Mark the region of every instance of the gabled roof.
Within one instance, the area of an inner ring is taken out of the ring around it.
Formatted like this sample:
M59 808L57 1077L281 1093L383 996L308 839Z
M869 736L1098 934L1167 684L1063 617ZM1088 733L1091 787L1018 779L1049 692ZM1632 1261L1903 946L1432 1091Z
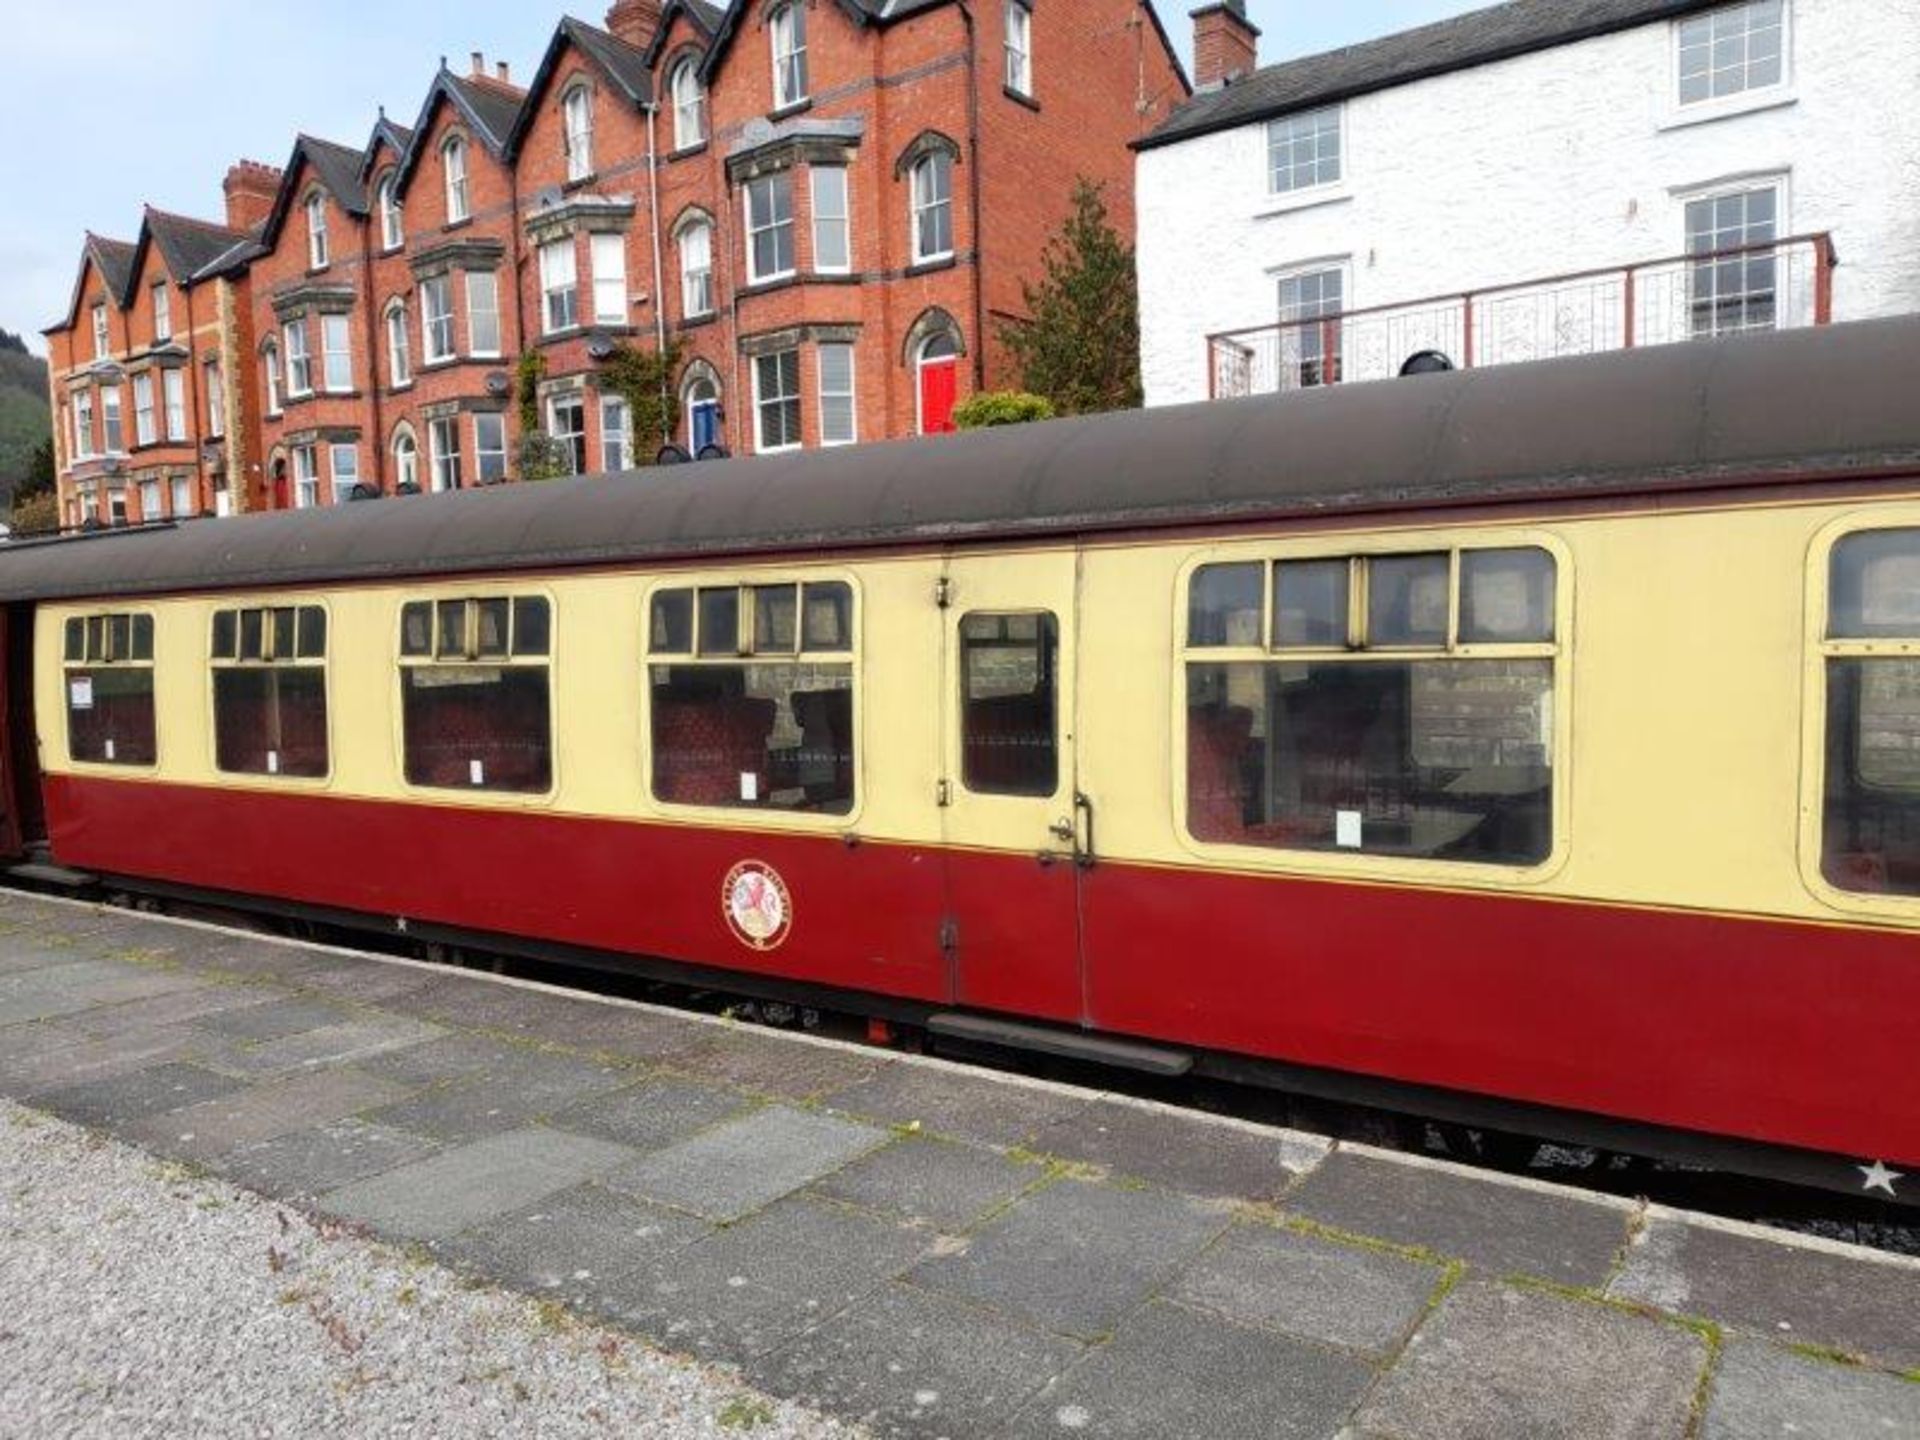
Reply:
M400 188L406 190L430 134L434 113L442 102L453 106L495 158L503 158L527 92L500 81L482 77L459 77L448 69L443 60L426 96L399 166Z
M359 176L363 188L370 178L383 146L392 150L396 158L404 157L412 141L413 132L411 128L400 125L390 119L382 108L364 149Z
M122 304L131 303L133 288L144 268L148 248L157 246L168 272L179 285L190 286L207 268L253 237L221 224L173 214L147 206L131 265Z
M135 244L107 238L88 231L83 242L83 252L64 319L44 329L43 334L73 328L84 292L84 278L89 265L99 271L116 306L124 308L125 294L134 271Z
M540 102L559 75L564 56L570 48L585 56L606 80L636 108L645 108L652 100L651 52L639 50L612 34L568 16L559 23L524 96L508 140L508 154L517 154L536 116Z
M302 166L309 166L323 187L348 214L363 219L368 213L366 189L359 176L364 153L358 149L302 134L297 137L292 153L284 169L279 190L260 237L262 244L270 250L276 243L302 184Z
M1345 48L1265 67L1224 87L1198 95L1134 145L1136 149L1149 149L1444 74L1593 38L1709 8L1726 0L1511 0L1501 4Z

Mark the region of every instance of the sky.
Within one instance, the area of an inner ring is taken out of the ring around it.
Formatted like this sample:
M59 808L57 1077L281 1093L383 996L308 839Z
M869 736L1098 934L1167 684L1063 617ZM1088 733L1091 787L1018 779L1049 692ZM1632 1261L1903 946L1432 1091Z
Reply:
M241 156L282 165L299 131L357 146L364 143L382 103L400 122L411 124L442 54L463 71L473 49L510 62L515 80L530 78L563 9L524 0L177 0L162 6L148 0L0 0L0 328L22 333L43 354L39 330L58 319L68 302L86 230L134 241L143 204L215 220L223 218L222 177ZM1315 53L1476 8L1481 0L1248 0L1249 17L1261 28L1261 63ZM1155 0L1166 28L1189 60L1192 0ZM584 18L599 20L596 0L573 7Z

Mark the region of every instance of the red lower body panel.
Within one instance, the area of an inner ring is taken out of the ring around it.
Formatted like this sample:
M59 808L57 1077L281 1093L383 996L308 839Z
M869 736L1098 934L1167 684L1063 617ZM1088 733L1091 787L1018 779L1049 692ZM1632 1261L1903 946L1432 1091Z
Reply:
M967 1003L1091 1025L1114 1032L1920 1167L1920 937L1898 932L1423 889L1368 886L1104 862L1085 872L1064 865L1035 883L1034 858L575 817L56 776L46 786L53 848L63 864L776 976L940 1004ZM722 914L722 879L744 859L778 870L791 902L792 926L772 950L743 945ZM1022 940L1034 963L1010 966L982 937L1017 931L1007 898L1045 897ZM940 949L942 920L958 919L958 959Z

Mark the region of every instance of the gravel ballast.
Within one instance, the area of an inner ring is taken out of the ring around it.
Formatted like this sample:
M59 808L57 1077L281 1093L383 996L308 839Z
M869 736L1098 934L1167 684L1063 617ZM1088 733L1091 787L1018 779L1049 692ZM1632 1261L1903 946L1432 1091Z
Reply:
M721 1371L661 1355L627 1336L578 1321L553 1306L476 1285L435 1264L8 1102L0 1101L0 1435L116 1437L323 1434L494 1436L794 1437L851 1440L858 1431L742 1387Z

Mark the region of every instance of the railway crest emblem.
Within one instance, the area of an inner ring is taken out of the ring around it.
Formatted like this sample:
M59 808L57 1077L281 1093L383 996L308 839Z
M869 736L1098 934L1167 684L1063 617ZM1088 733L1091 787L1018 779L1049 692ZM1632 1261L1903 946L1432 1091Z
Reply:
M764 862L748 860L735 865L724 878L721 895L722 911L729 927L740 942L754 950L771 950L783 943L791 930L792 908L788 889L776 871Z

